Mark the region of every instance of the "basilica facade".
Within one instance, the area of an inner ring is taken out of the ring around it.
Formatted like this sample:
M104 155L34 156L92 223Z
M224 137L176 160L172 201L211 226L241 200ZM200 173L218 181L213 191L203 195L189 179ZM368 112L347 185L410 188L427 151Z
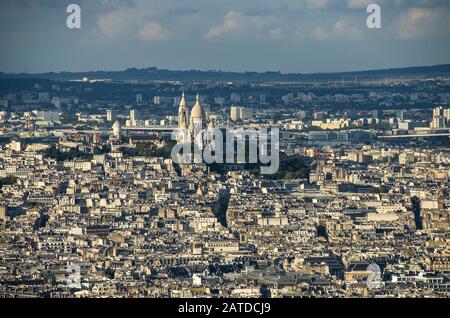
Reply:
M201 138L202 133L207 129L212 129L214 124L210 123L208 126L207 121L206 114L201 104L199 95L197 93L196 101L190 112L186 100L185 94L183 93L179 104L178 119L178 124L179 134L178 143L185 143L192 142L192 140L199 136ZM190 140L186 140L186 138L191 138ZM185 133L189 131L189 134Z

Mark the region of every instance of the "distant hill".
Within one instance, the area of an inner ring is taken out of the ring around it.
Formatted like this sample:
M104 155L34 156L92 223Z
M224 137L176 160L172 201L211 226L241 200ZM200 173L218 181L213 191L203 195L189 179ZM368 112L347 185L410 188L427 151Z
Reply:
M248 81L261 82L278 81L282 82L311 81L329 81L363 79L400 78L423 78L433 76L450 76L450 64L445 65L399 68L377 70L331 73L314 73L310 74L292 73L286 74L279 72L266 72L262 73L254 72L242 72L208 71L193 70L183 71L159 69L155 67L144 68L142 69L132 68L121 71L103 71L46 73L34 74L30 74L22 73L18 74L0 73L0 78L4 79L11 78L36 78L54 80L79 80L85 77L92 79L103 80L107 79L121 81L128 81L132 80L141 81L151 81L160 80L167 81L171 80L176 81L205 81L209 80L220 81Z

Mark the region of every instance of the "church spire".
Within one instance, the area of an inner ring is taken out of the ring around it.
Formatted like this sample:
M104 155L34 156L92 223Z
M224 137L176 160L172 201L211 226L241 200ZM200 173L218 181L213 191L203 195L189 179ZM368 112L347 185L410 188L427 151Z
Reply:
M180 110L182 108L186 108L187 106L185 95L185 94L183 91L179 106Z
M179 106L179 122L178 124L180 129L187 129L189 124L189 110L187 106L185 95L185 94L183 91Z

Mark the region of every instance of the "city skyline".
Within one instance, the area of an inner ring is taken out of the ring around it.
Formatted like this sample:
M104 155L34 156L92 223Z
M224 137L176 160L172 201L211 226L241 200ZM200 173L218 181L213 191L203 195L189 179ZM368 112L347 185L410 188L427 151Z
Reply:
M147 309L162 306L168 313L196 313L208 316L221 313L278 314L281 309L311 304L317 312L321 304L310 299L437 299L450 296L450 3L441 0L347 0L1 0L0 5L0 40L2 44L0 64L0 298L52 298L78 305L74 298L144 298Z

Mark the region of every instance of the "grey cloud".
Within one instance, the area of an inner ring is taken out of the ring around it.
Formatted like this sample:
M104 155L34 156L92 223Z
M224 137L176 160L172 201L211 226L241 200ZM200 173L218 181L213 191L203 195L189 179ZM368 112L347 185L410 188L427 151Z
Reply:
M152 65L171 68L218 68L238 70L244 69L251 70L279 69L283 71L332 71L339 68L367 68L419 63L435 64L450 62L449 23L450 3L446 0L376 0L382 7L383 29L370 32L365 26L367 15L364 7L366 0L226 0L4 0L0 0L0 41L6 44L0 64L0 71L29 70L43 71L47 70L117 68L128 66L147 66ZM65 6L70 3L79 3L82 8L82 29L77 31L69 30L65 27Z

